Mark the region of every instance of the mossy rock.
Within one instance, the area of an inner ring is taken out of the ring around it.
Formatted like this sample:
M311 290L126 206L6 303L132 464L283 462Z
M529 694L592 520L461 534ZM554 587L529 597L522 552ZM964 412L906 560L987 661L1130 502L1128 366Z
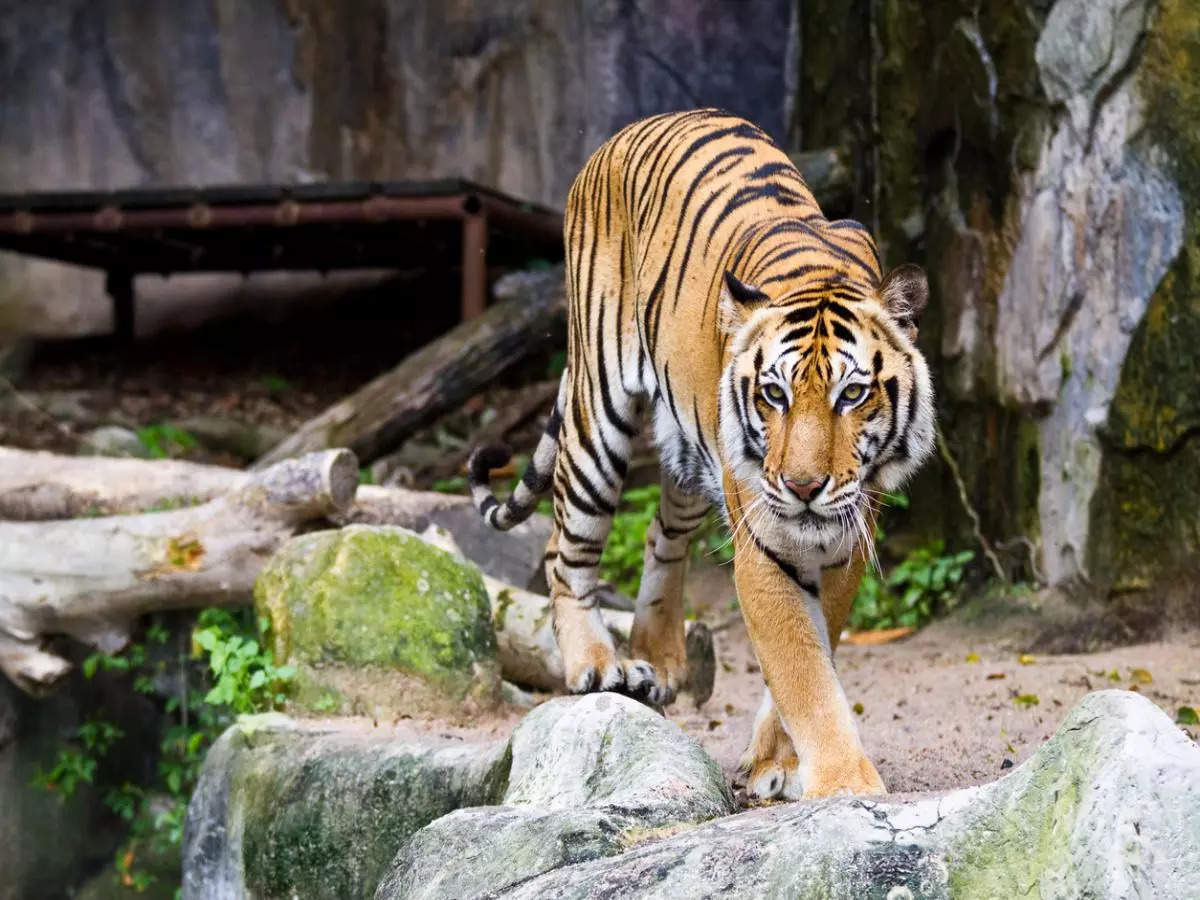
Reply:
M236 897L347 900L371 897L399 847L417 830L457 808L497 803L506 789L511 754L506 743L465 744L421 734L415 727L374 726L371 720L348 718L320 722L269 714L240 718L211 748L189 807L184 842L184 898Z
M499 701L500 673L489 603L480 572L473 564L424 542L417 535L398 527L349 526L344 529L311 533L290 540L271 559L254 585L257 615L266 620L266 640L278 662L296 666L292 703L296 712L350 713L383 717L430 714L464 717Z

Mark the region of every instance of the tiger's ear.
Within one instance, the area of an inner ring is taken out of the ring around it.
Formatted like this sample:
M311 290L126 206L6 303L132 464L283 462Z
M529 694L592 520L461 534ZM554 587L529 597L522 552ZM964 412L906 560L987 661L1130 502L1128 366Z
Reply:
M927 278L924 272L919 266L906 263L892 269L884 279L879 289L879 296L884 307L912 341L916 339L920 318L926 307L929 292Z
M768 295L753 286L743 283L731 273L726 270L720 294L720 309L719 324L722 331L729 333L736 331L744 322L748 313L758 304L769 299Z

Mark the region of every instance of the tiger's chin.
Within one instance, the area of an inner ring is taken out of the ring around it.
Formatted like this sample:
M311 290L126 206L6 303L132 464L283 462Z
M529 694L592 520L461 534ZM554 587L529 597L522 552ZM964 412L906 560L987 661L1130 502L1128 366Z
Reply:
M772 514L771 534L774 541L781 543L798 553L808 555L815 554L823 557L833 555L853 547L857 536L852 523L839 516L828 516L817 510L778 506L769 501L765 504Z

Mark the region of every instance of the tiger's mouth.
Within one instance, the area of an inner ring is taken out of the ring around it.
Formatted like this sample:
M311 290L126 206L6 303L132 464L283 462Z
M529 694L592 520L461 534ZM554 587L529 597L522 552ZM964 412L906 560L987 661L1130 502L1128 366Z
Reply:
M775 495L774 491L763 489L762 505L769 516L771 530L779 537L802 551L843 547L847 541L854 542L861 538L861 528L857 525L854 509L858 501L844 498L831 507L820 503L814 505L789 501Z

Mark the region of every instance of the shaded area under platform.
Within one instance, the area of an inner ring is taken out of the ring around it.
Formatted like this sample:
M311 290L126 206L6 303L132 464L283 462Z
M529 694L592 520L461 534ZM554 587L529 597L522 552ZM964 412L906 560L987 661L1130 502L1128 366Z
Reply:
M461 269L461 313L464 320L478 315L485 307L489 266L521 266L536 258L558 259L562 253L562 216L558 213L461 179L431 181L323 183L289 186L230 186L35 193L0 195L0 249L105 270L119 337L131 340L134 328L133 278L140 274L267 271L437 267Z

